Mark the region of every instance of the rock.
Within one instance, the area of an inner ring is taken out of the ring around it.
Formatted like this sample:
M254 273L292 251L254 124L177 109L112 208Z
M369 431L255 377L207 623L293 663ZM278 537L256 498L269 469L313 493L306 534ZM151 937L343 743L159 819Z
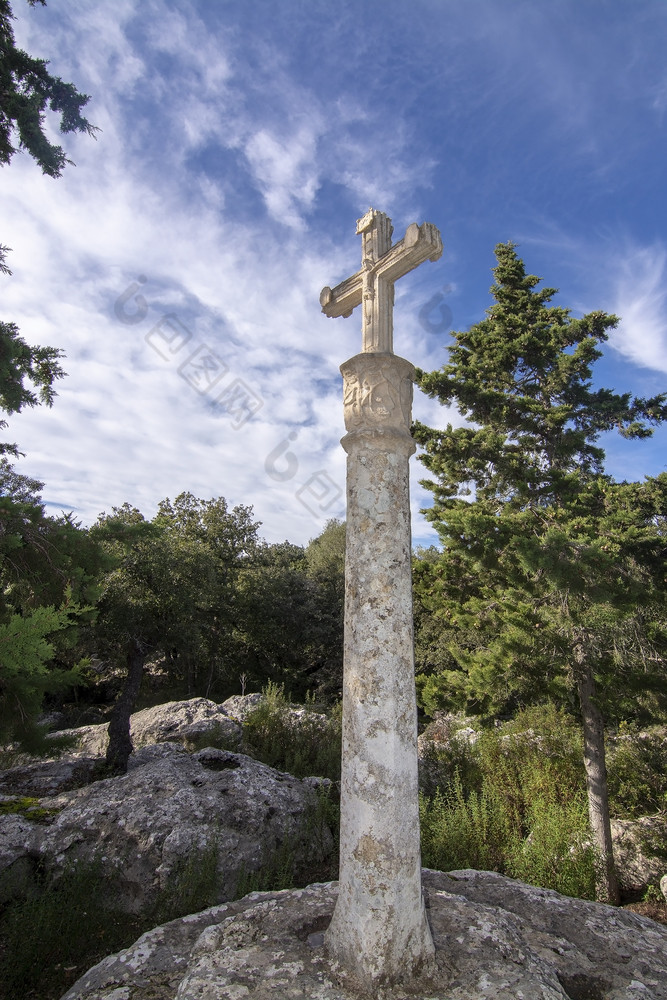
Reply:
M453 743L472 745L477 741L479 734L472 724L474 720L466 716L449 713L437 713L436 717L425 728L418 738L418 748L420 757L432 756L451 749Z
M637 895L644 892L650 885L658 883L667 866L667 817L663 813L634 820L625 820L613 819L611 823L614 855L620 885L623 893Z
M62 759L45 761L37 761L12 768L0 773L0 792L9 795L48 797L80 787L89 783L98 760L96 757L70 757Z
M221 706L206 698L194 698L188 700L166 703L134 713L130 720L131 735L135 749L152 743L177 742L187 747L208 740L216 741L223 740L233 743L240 739L241 728L238 722ZM85 755L104 755L108 744L107 724L62 731L59 736L67 735L76 736L79 741L77 753Z
M331 833L325 828L311 826L317 799L316 791L309 785L240 754L210 748L190 755L177 745L165 743L140 749L131 759L131 768L127 775L94 782L87 786L40 799L40 804L56 812L47 825L11 816L0 817L0 885L15 886L28 863L54 877L71 861L101 858L108 872L116 870L114 906L138 914L155 903L161 892L173 886L186 861L197 862L197 853L209 848L217 853L217 900L233 897L240 874L256 871L281 849L293 851L300 860L321 861L332 849Z
M460 871L447 874L424 870L423 881L436 952L436 963L428 978L398 988L374 991L380 1000L519 1000L667 1000L667 928L630 912L566 897L486 872ZM308 1000L358 1000L360 994L325 952L322 941L336 901L337 883L326 883L292 891L261 893L161 926L140 938L133 946L95 966L68 991L63 1000L206 1000L268 1000L272 997Z
M667 874L662 876L660 880L660 889L665 900L667 903Z
M260 693L251 693L246 695L240 695L232 696L222 703L221 708L231 717L240 722L245 721L246 716L262 702L266 697Z
M315 712L307 707L284 704L281 710L281 717L296 729L305 726L316 727L325 732L329 725L329 718L324 714ZM252 693L244 696L232 696L219 706L231 717L241 723L245 722L249 714L265 700L265 694Z
M225 708L205 698L195 698L184 701L167 703L143 710L131 716L131 734L136 747L168 741L175 741L185 745L204 740L208 738L238 740L241 732L240 726L230 715Z

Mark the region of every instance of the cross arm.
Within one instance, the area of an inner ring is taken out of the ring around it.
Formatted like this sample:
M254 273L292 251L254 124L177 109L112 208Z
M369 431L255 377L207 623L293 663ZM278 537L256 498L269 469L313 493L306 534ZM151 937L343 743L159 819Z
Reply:
M408 228L403 239L394 244L386 254L378 260L375 269L378 276L387 281L393 282L417 267L426 260L436 261L441 257L443 250L442 240L438 229L432 223L412 223Z
M320 295L320 303L324 314L332 318L340 316L346 317L350 316L354 308L362 302L362 272L360 271L341 282L332 289L328 286L324 287Z
M362 302L363 284L363 276L365 272L372 272L386 281L393 282L403 275L414 269L427 259L434 261L439 259L443 250L441 237L437 228L432 223L424 223L420 225L413 223L408 228L404 237L391 247L377 262L365 261L362 269L332 288L325 286L320 295L320 303L324 314L332 318L340 316L347 317Z

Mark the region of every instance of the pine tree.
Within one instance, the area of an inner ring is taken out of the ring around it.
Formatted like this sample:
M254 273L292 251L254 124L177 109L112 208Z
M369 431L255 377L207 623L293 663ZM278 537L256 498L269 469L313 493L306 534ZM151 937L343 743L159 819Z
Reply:
M667 514L667 475L639 484L616 484L604 471L604 452L597 442L601 433L614 429L630 439L650 436L654 425L667 418L667 395L642 400L592 386L592 368L618 318L599 311L575 319L567 309L550 304L556 289L537 289L540 279L527 273L512 243L497 245L493 304L483 321L455 336L448 363L439 371L417 374L422 389L445 404L454 403L470 422L463 427L434 430L418 424L414 436L425 449L422 461L436 478L425 483L434 493L434 506L426 513L440 533L444 549L439 571L428 570L421 593L441 619L447 648L445 669L426 692L432 699L446 691L487 712L576 690L583 724L590 822L603 864L598 889L599 897L618 903L618 889L614 873L606 782L601 688L608 691L613 679L636 677L641 664L645 681L660 695L665 650L664 601L664 527Z

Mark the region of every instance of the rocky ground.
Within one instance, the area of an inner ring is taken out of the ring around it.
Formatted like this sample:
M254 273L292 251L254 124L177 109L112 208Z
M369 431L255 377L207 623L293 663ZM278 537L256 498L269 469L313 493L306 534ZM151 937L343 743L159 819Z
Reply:
M37 879L56 875L69 863L101 856L107 869L116 872L114 906L134 915L149 909L183 865L212 849L217 857L218 900L233 898L240 877L258 871L284 844L298 857L316 864L332 853L333 841L329 829L313 820L317 811L317 780L298 780L241 754L210 748L188 753L185 747L195 739L205 742L205 733L234 735L240 723L205 698L145 710L132 717L132 732L138 748L131 756L127 775L90 782L90 776L101 760L90 752L104 753L105 726L85 727L76 751L63 760L27 764L0 774L0 807L18 796L36 798L36 807L0 816L0 901L28 890Z
M429 919L436 947L436 964L423 979L391 989L374 988L372 996L387 1000L519 1000L667 1000L667 928L629 912L531 887L492 873L466 871L447 874L425 871L423 877ZM274 998L321 1000L352 1000L364 995L327 956L323 935L335 905L336 883L327 883L291 891L252 894L242 899L163 926L143 936L134 946L101 962L71 988L63 1000L267 1000Z
M297 780L231 749L206 747L208 741L238 746L242 721L262 696L249 694L218 705L203 698L157 706L132 716L134 747L127 775L93 780L105 752L106 724L72 731L78 745L60 760L31 762L0 774L0 839L0 902L29 892L71 862L101 856L108 871L115 872L112 905L131 915L148 913L186 864L213 857L219 905L152 930L131 947L107 959L83 976L66 995L67 1000L260 1000L274 996L348 1000L361 994L327 958L322 938L335 904L335 882L287 892L256 893L231 903L241 877L259 870L283 845L315 865L332 855L332 836L325 824L316 822L318 779ZM450 1000L510 999L539 1000L667 1000L667 928L629 912L565 897L487 872L423 873L438 961L429 979L373 995L399 1000L411 997ZM667 886L663 862L642 849L647 842L667 842L667 819L660 816L614 823L621 880L627 891L641 892L648 884ZM18 799L25 806L11 812Z

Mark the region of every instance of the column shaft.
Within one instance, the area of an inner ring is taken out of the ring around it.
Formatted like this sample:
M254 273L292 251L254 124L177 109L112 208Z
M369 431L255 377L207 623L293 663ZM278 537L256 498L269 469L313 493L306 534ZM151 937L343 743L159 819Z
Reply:
M343 716L343 763L341 785L341 839L340 896L326 940L330 953L365 985L384 984L414 977L431 959L434 951L422 900L417 777L417 728L414 671L408 459L415 449L409 430L413 370L409 362L391 355L361 354L342 366L346 387L345 421L349 431L342 443L348 453L347 484L346 585Z

